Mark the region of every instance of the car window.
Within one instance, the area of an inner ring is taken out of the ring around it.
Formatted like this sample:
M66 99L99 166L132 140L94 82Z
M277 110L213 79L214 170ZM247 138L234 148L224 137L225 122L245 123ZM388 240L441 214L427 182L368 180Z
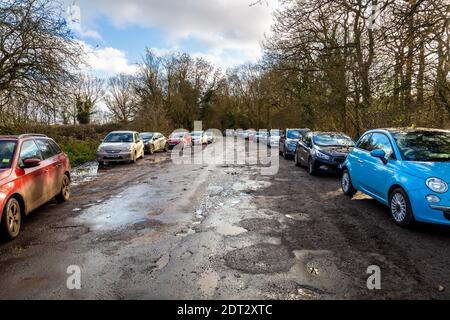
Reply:
M40 140L36 140L36 143L41 152L42 155L44 159L47 159L52 157L56 155L57 153L47 140L43 140L39 139Z
M55 153L55 154L59 154L63 152L62 151L61 149L55 141L51 140L47 140L50 145L53 149Z
M19 165L23 165L23 161L27 160L28 159L36 159L43 160L42 155L40 150L36 144L33 140L23 141L21 148L19 159Z
M133 141L133 135L130 133L109 133L104 140L105 143L132 143Z
M16 146L16 142L10 141L0 141L0 169L4 169L11 168L12 163L15 152Z
M389 139L385 134L379 133L374 133L371 138L370 141L370 151L381 149L382 150L386 153L386 158L390 158L394 155L393 149L391 143Z
M368 151L372 151L373 150L369 150L370 146L370 139L372 135L373 134L366 134L360 139L357 145L357 148Z

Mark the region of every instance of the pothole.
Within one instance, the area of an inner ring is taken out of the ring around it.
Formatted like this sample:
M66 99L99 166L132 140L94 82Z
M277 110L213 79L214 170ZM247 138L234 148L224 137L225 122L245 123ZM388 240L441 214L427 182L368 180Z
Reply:
M278 220L261 218L249 218L251 219L247 219L241 220L238 224L239 226L249 231L252 231L260 233L272 233L276 232L280 230L281 226L280 222Z
M235 226L228 224L221 224L220 226L216 228L217 232L222 235L229 236L238 235L247 232L247 230L243 228L236 226Z
M256 245L234 250L227 253L224 258L227 266L233 269L252 274L266 274L283 272L287 272L294 264L294 257L290 251L283 246L264 243L261 243Z

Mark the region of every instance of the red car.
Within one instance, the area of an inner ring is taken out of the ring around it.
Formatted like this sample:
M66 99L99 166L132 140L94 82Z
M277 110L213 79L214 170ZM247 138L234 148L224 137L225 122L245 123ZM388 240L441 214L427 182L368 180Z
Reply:
M172 149L176 146L180 144L182 145L182 149L183 149L187 146L191 146L192 144L192 138L189 132L175 132L170 135L170 136L167 141L167 143L169 147L169 149Z
M16 238L20 231L22 218L35 209L55 198L59 202L67 201L70 196L70 163L68 158L54 141L46 136L26 134L19 136L0 136L0 230L4 237L10 240Z

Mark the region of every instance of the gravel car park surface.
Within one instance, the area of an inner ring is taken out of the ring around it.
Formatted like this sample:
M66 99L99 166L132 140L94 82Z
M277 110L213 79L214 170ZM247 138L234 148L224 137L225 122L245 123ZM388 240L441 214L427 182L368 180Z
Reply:
M297 168L292 161L280 160L279 173L273 176L261 176L256 167L225 164L215 166L201 165L173 165L169 153L155 153L132 165L116 165L98 169L94 162L74 171L74 184L71 201L61 205L51 203L34 212L25 220L20 237L16 241L0 243L0 298L45 299L341 299L393 299L400 298L449 299L450 228L420 225L411 230L400 229L390 221L387 208L360 193L351 200L341 193L338 176L310 177L303 168ZM79 265L82 271L82 290L67 290L67 267L71 265ZM381 290L367 290L367 268L371 265L381 266Z

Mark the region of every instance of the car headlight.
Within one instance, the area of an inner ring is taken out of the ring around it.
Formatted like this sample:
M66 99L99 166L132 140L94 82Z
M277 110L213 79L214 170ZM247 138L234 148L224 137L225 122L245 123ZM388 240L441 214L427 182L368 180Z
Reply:
M426 184L428 188L434 192L439 193L444 193L448 191L448 184L442 180L438 178L430 178L426 180Z
M97 150L97 152L103 152L104 151L104 147L99 146Z
M316 151L316 156L319 158L326 160L331 160L331 157L330 156L319 151Z

